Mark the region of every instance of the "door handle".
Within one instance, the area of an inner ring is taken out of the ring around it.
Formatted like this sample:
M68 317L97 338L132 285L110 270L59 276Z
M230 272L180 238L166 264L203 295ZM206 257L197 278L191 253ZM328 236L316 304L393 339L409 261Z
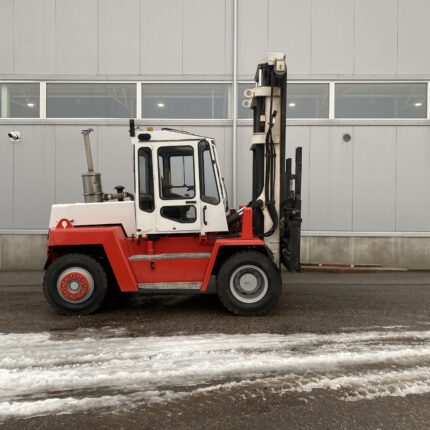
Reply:
M187 201L184 203L189 204L196 204L196 200L192 201Z
M207 208L206 204L203 208L203 221L204 225L207 225L206 216L206 212Z

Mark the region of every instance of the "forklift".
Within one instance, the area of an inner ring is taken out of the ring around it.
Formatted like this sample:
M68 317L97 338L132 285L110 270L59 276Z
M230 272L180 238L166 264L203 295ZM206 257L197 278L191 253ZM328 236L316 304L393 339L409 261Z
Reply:
M135 194L118 185L115 193L105 194L102 189L101 174L94 171L90 143L91 128L83 131L88 171L82 175L85 203L52 205L43 290L47 300L60 314L88 314L97 310L112 293L173 294L217 294L224 307L236 315L254 316L268 314L280 298L282 285L281 270L283 265L291 272L300 271L301 187L302 149L296 148L294 173L291 159L286 159L287 68L284 53L270 53L257 67L254 87L246 90L243 106L253 110L253 131L250 148L253 154L252 177L252 200L238 209L228 210L227 194L221 173L215 142L211 138L168 128L154 131L140 130L134 119L130 120L129 131L134 157Z

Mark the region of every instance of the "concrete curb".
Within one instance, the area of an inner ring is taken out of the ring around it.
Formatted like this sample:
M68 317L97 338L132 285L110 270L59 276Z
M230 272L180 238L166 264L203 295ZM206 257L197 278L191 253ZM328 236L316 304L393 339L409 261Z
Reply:
M0 272L0 287L3 286L42 286L44 271L22 271L18 272L14 271L15 272Z

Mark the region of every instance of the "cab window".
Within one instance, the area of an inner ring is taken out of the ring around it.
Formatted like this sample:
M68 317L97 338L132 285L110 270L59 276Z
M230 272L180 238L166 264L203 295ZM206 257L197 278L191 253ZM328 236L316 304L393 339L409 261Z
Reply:
M194 157L193 148L189 146L174 146L170 147L162 147L158 149L159 179L160 197L165 200L188 199L195 197L195 180Z
M152 212L154 209L154 201L152 167L151 150L148 148L140 148L138 152L139 183L139 206L141 210L148 212Z
M206 141L201 141L199 144L199 155L200 177L200 188L201 200L205 202L210 204L217 205L220 201L220 199L216 180L214 168L214 161L210 149L209 143Z
M197 216L196 207L192 205L182 205L180 206L163 206L160 211L161 216L170 220L182 223L192 223L197 220Z

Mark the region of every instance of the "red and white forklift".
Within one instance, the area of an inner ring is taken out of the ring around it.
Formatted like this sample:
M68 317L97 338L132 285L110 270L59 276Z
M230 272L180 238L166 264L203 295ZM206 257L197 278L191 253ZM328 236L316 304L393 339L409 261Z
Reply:
M88 167L88 172L82 175L85 203L52 205L48 243L48 256L45 268L44 293L49 303L61 314L86 314L97 311L111 291L125 293L216 293L225 307L236 315L267 315L281 295L281 264L285 265L289 271L300 271L301 179L301 148L296 148L295 171L293 175L291 159L286 160L286 107L287 71L284 54L271 53L256 68L255 87L245 91L244 106L253 110L253 133L250 148L253 153L252 184L252 201L237 210L228 211L227 194L221 174L214 139L176 130L144 131L135 126L135 120L130 120L130 136L134 151L135 196L118 186L113 194L103 194L100 173L94 172L89 139L90 129L83 131Z

